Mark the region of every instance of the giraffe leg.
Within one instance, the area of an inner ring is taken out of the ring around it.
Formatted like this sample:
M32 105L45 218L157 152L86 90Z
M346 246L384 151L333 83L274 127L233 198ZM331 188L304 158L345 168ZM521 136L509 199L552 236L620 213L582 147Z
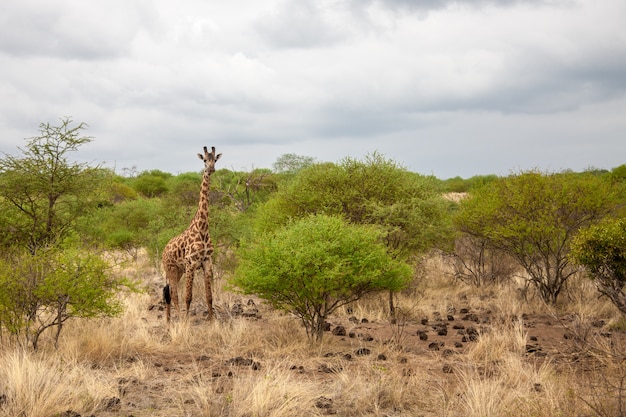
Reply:
M166 299L166 321L169 322L171 318L171 303L173 302L175 310L180 314L179 302L178 295L178 285L181 275L179 269L175 266L167 266L166 269L166 282L167 284L164 290L164 295ZM169 294L166 294L166 288ZM169 298L169 302L167 302L167 298Z
M213 303L212 290L213 268L212 261L210 257L203 263L204 280L205 294L208 311L207 320L213 320Z
M195 269L190 269L192 270L186 270L185 273L186 281L185 279L186 289L185 299L186 307L186 316L188 317L189 315L190 307L192 299L193 285L194 275Z

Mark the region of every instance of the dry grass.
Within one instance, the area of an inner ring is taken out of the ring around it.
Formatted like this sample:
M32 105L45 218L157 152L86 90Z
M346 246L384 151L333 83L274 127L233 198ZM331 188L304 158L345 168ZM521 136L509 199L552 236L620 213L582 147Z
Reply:
M0 416L61 416L69 410L87 416L180 416L273 417L335 415L360 417L381 416L468 417L533 415L537 417L566 416L619 415L626 392L619 387L626 379L625 348L616 338L597 337L593 322L599 315L609 323L618 322L615 310L594 295L593 288L581 280L579 293L571 290L562 306L548 308L532 297L524 300L513 285L477 289L451 280L440 260L428 260L423 277L413 289L397 296L398 316L393 325L386 313L387 294L371 296L340 312L331 321L350 325L349 317L368 318L377 334L375 340L367 343L358 338L326 336L320 345L310 345L298 319L260 305L262 318L254 320L231 315L228 308L240 297L223 291L220 279L215 288L219 320L207 324L200 314L173 322L168 329L158 308L161 279L153 268L138 263L148 289L145 294L132 294L125 299L126 311L120 318L68 322L57 352L49 341L43 340L40 354L5 347L0 353ZM429 351L410 328L415 322L456 312L465 307L491 318L489 322L476 324L482 335L462 352L450 356L441 351ZM527 354L530 335L536 330L524 320L527 314L568 318L566 330L577 336L561 348L542 357ZM196 281L194 305L201 306L202 282ZM375 354L358 356L353 353L364 346L375 350Z
M81 364L65 364L59 356L37 355L20 351L4 351L0 356L0 389L2 393L2 399L0 407L0 416L12 416L46 417L57 415L70 409L89 414L100 408L107 398L116 394L115 387L98 373Z

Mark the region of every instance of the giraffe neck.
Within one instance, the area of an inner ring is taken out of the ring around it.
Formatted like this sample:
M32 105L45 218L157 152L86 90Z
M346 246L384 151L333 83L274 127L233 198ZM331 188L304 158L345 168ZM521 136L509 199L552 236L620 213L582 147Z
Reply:
M194 217L191 223L191 227L197 230L202 233L208 233L209 228L208 217L209 201L210 179L210 174L205 171L203 177L201 188L199 201L198 208Z

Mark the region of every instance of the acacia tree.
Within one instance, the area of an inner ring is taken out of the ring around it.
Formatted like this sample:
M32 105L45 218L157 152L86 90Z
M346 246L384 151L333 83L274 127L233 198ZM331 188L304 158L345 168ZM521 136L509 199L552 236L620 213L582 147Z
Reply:
M40 124L40 135L29 139L25 148L17 148L22 152L22 156L6 155L0 161L0 209L2 213L0 227L5 244L25 246L33 254L38 249L66 236L71 230L77 219L100 201L103 190L105 171L84 163L73 162L68 159L70 153L76 151L79 147L92 141L90 137L81 135L87 124L81 123L75 126L70 118L63 118L59 127L44 123Z
M112 278L106 264L98 255L89 252L77 243L68 245L75 238L78 219L107 198L105 192L110 172L87 164L69 161L69 154L90 141L89 137L81 136L81 132L86 126L83 122L74 127L70 119L64 118L59 126L40 124L40 136L31 138L20 156L6 155L0 161L0 235L2 247L0 254L0 329L37 348L40 335L48 328L57 327L56 343L64 322L72 317L89 317L115 314L121 305L115 300L118 290L132 288L125 280Z
M107 316L113 316L122 311L122 304L118 296L119 291L135 290L134 286L129 280L113 278L108 263L99 256L71 247L50 247L45 249L41 249L34 255L26 253L14 253L9 257L0 260L0 330L4 329L21 344L37 350L41 335L48 329L56 328L54 335L54 343L56 348L64 324L68 319Z
M276 308L292 312L302 320L310 340L321 341L324 324L328 316L339 307L357 300L367 293L383 290L397 291L403 288L411 278L411 269L407 264L390 257L380 239L380 228L350 224L335 216L313 215L290 223L284 227L259 237L239 250L240 263L230 283L248 294L255 294L268 301Z
M572 239L580 229L600 220L615 207L615 193L609 182L590 174L546 174L535 171L529 171L497 180L473 191L469 197L461 201L455 221L461 231L476 238L483 240L493 247L512 256L527 273L530 284L535 287L545 302L555 304L569 277L576 272L568 256Z
M585 267L594 281L599 292L609 298L622 314L626 314L626 294L624 290L626 283L626 219L609 219L582 231L575 237L572 247L571 259L576 263Z
M413 173L377 153L366 155L364 160L346 158L337 164L329 163L314 164L302 169L284 188L278 190L258 212L258 228L264 231L273 230L284 225L291 219L303 218L311 214L339 215L351 223L363 225L378 225L383 231L381 238L391 256L404 262L410 261L416 254L422 253L436 245L446 246L451 242L452 229L448 212L449 203L442 198L438 181L434 178ZM390 313L394 312L393 294L389 293Z

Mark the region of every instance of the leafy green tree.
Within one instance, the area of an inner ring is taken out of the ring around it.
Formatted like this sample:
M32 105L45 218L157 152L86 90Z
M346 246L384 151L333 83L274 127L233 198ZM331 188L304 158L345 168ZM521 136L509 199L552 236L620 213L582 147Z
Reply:
M611 176L612 180L622 182L626 182L626 164L623 164L619 166L612 169L609 175Z
M380 231L377 227L350 224L338 217L314 215L290 223L285 227L259 237L252 243L244 245L239 251L240 263L231 283L247 294L256 294L268 301L276 308L292 312L301 319L311 340L321 341L325 321L330 314L338 308L356 300L370 292L384 290L398 291L406 285L411 277L411 268L405 263L390 257L381 241Z
M152 170L150 171L145 171L140 174L134 179L132 180L131 185L134 189L142 195L149 198L158 197L164 195L168 190L167 180L172 177L172 174L166 173L159 170Z
M571 257L574 262L585 267L594 281L600 293L608 297L611 301L622 313L626 315L626 294L623 289L626 284L626 218L616 219L612 218L581 231L575 238L572 246Z
M277 190L277 185L275 181L275 176L270 170L264 169L256 169L249 172L237 172L223 169L217 171L214 175L212 185L212 199L222 207L230 206L242 213L267 200L270 195Z
M529 282L536 288L545 302L555 304L569 277L576 272L568 256L572 239L580 229L597 222L614 209L616 200L615 193L609 182L597 176L566 173L556 174L546 174L534 171L529 171L491 182L471 193L470 197L461 201L455 222L461 231L513 257L527 273Z
M75 126L70 118L63 118L60 127L42 123L40 127L40 135L29 139L25 148L17 148L22 152L22 156L6 155L0 161L0 231L5 245L19 245L27 247L33 253L57 239L61 239L69 233L77 219L99 204L103 199L104 186L108 181L103 175L105 171L84 163L73 162L68 159L70 154L91 141L91 137L81 136L87 124L81 123Z
M424 253L436 245L445 246L452 242L452 229L448 209L450 203L442 198L440 190L440 181L433 177L413 173L375 152L362 160L346 158L338 164L328 163L314 164L302 170L283 188L278 190L257 213L257 227L263 231L273 230L286 224L291 219L303 218L311 214L339 215L351 223L365 225L377 225L385 231L381 238L390 256L408 263L417 254ZM389 305L392 315L394 310L393 297L390 293Z
M111 268L102 257L71 247L40 249L35 255L22 252L14 252L10 258L0 258L0 329L6 330L22 344L31 346L35 351L39 345L40 336L48 329L55 328L54 342L57 347L63 324L71 318L84 318L113 316L123 311L119 296L120 291L135 290L134 286L129 280L113 278Z
M168 192L163 196L164 204L169 208L184 206L191 217L194 214L198 204L198 198L200 191L202 180L202 174L199 172L190 172L177 175L169 179L167 184Z
M303 169L312 165L316 162L315 158L307 156L303 156L291 153L287 153L289 154L284 154L277 158L273 165L273 168L276 173L288 175L294 175Z

